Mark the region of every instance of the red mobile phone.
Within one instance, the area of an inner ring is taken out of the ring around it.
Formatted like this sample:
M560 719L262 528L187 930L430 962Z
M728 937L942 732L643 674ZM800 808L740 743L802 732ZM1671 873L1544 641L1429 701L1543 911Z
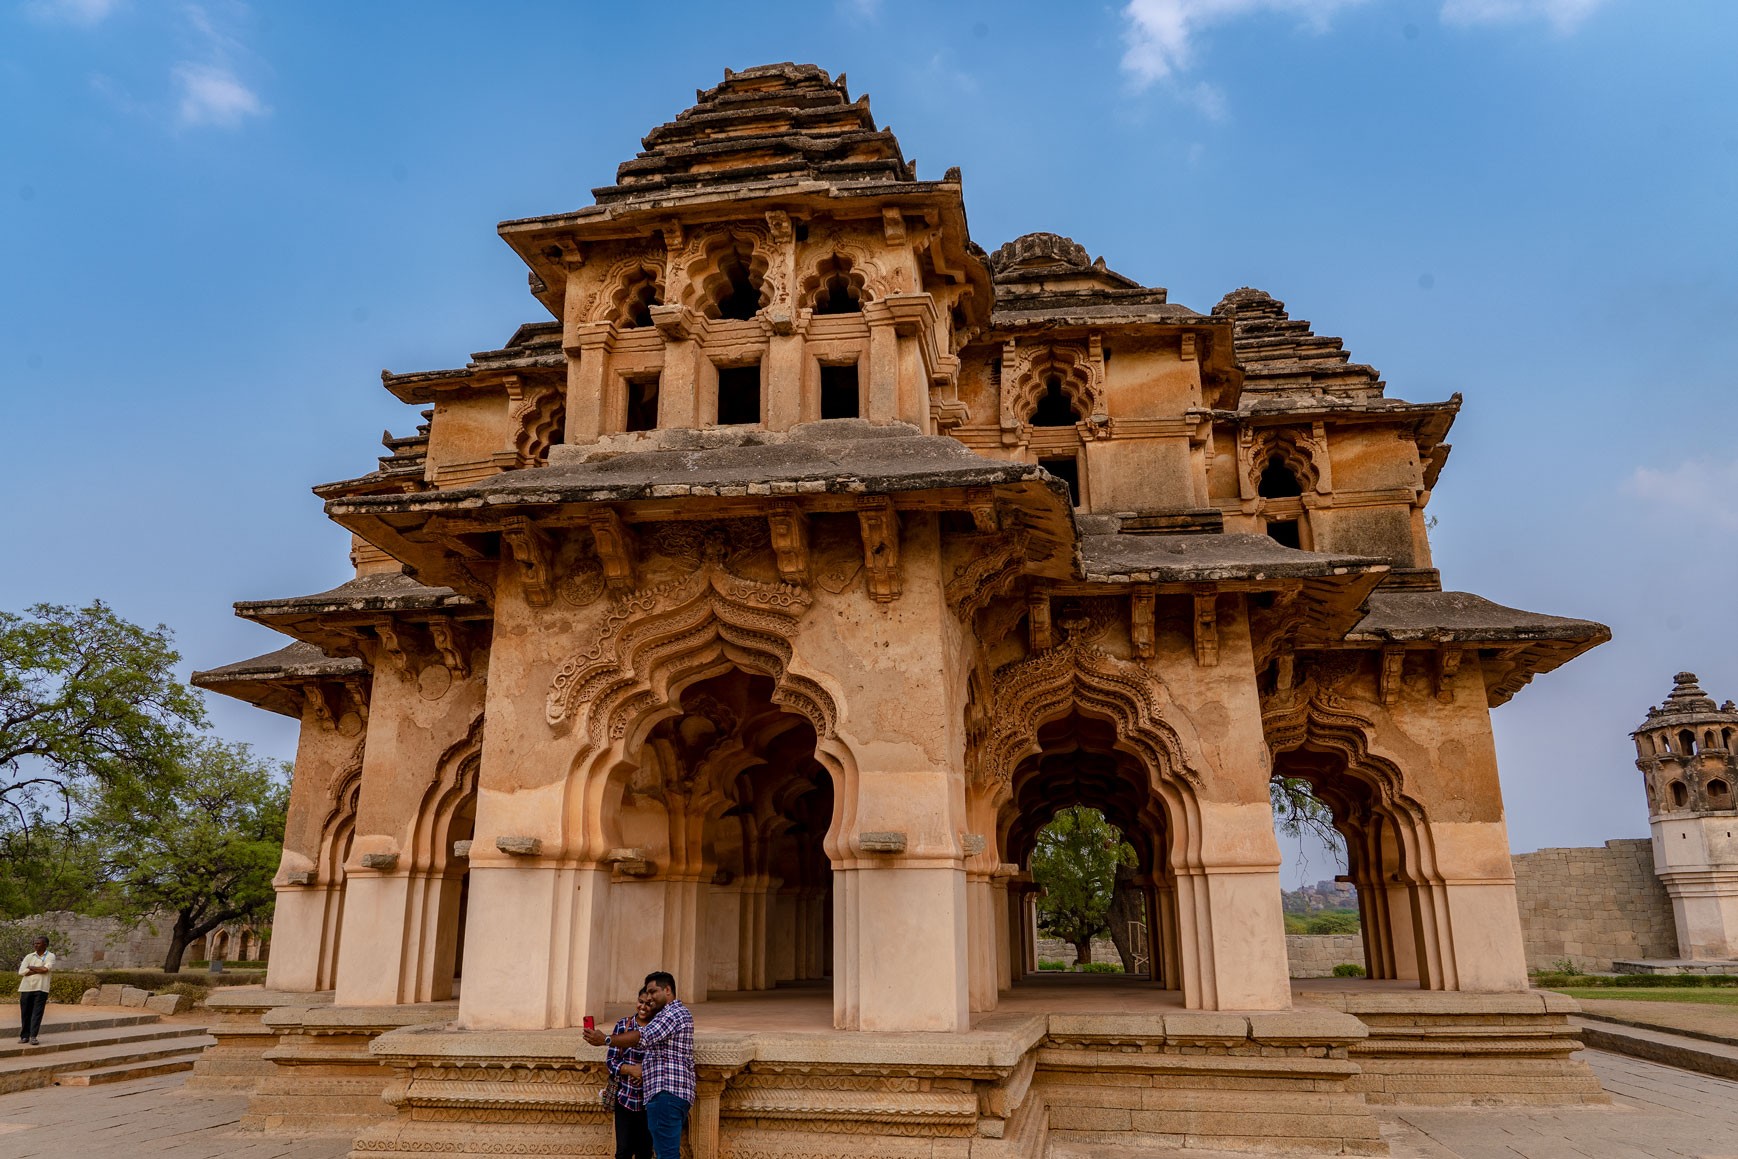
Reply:
M594 1017L590 1015L586 1015L583 1019L583 1027L586 1031L595 1029L595 1021Z

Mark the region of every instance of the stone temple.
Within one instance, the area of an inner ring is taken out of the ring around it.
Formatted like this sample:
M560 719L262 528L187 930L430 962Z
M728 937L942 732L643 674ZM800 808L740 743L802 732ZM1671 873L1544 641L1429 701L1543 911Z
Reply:
M570 1028L620 1011L649 969L673 970L701 1025L694 1155L1028 1156L1060 1141L1380 1153L1371 1102L1598 1102L1557 997L1529 992L1489 713L1530 681L1609 637L1600 624L1516 610L1440 586L1424 517L1461 399L1413 404L1262 290L1240 289L1200 312L1116 272L1065 236L1034 232L987 251L969 234L959 170L923 181L863 99L812 65L728 71L576 211L500 224L546 314L458 369L384 374L384 387L424 416L369 473L314 489L353 541L354 578L327 593L240 603L238 612L293 639L283 650L200 674L198 683L302 721L267 991L224 996L238 1014L200 1075L253 1089L255 1126L354 1121L358 1154L610 1154L598 1089L601 1057ZM1038 829L1076 803L1099 807L1135 845L1148 978L1034 978L1031 856ZM1290 984L1269 782L1301 777L1333 811L1359 898L1370 979Z

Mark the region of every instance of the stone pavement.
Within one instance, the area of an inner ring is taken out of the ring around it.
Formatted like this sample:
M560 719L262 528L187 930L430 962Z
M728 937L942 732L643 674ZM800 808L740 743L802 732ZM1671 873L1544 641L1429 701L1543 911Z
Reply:
M1587 1059L1615 1099L1611 1108L1501 1109L1377 1108L1394 1159L1738 1159L1738 1084L1601 1052L1588 1052ZM181 1090L184 1075L173 1075L93 1088L50 1088L0 1096L0 1159L219 1159L345 1159L348 1138L277 1139L235 1132L246 1098L233 1095L205 1096ZM1206 1158L1201 1152L1166 1151L1178 1159Z
M1588 1017L1612 1019L1622 1023L1738 1043L1738 1006L1693 1002L1672 1002L1637 1000L1577 999Z

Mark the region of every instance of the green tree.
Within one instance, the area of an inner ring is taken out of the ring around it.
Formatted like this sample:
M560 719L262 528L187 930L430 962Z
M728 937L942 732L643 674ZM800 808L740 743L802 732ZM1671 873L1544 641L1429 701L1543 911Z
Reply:
M170 774L189 727L203 724L205 710L199 697L175 678L172 669L179 659L165 626L147 630L124 620L99 600L84 608L39 603L22 615L0 611L0 801L10 825L28 829L44 799L58 799L64 819L68 792L78 784L161 779Z
M1270 781L1270 797L1276 830L1280 835L1295 838L1310 834L1331 850L1340 851L1344 849L1344 837L1334 828L1332 810L1315 796L1310 782L1304 779L1275 774Z
M1042 889L1036 903L1039 921L1046 932L1075 946L1079 965L1092 962L1091 939L1107 930L1118 866L1136 864L1136 855L1117 827L1109 823L1097 809L1077 806L1060 811L1039 833L1031 860L1032 878Z
M0 819L0 919L29 917L53 911L76 911L88 909L103 889L102 865L95 846L85 839L76 823L57 816L45 816L40 809L27 812L25 824L12 823L12 817Z
M174 792L143 791L135 784L116 782L90 797L83 819L84 832L99 846L113 893L104 908L116 915L136 919L165 912L173 917L163 970L177 972L187 945L225 923L268 918L274 898L272 881L280 857L288 792L288 765L256 757L247 745L202 738L188 744Z

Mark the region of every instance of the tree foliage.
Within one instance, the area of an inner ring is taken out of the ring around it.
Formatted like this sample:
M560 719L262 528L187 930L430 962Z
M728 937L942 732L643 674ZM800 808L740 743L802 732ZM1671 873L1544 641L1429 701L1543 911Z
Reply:
M1031 861L1032 878L1042 889L1036 903L1040 924L1046 932L1075 946L1079 964L1091 963L1091 938L1107 931L1118 866L1137 864L1135 853L1118 828L1107 821L1098 810L1077 805L1059 812L1039 833Z
M1334 827L1332 810L1315 796L1310 781L1276 774L1270 781L1270 795L1276 830L1283 836L1299 838L1309 834L1332 851L1344 851L1344 838Z
M39 809L25 812L26 822L19 825L14 817L0 817L0 919L21 918L57 911L87 911L100 896L103 888L102 867L96 846L84 838L76 822L57 816L45 816Z
M11 825L29 828L33 804L58 795L64 807L67 792L80 782L110 783L166 776L190 728L204 722L204 707L197 695L176 679L171 668L179 659L166 628L145 629L124 620L99 600L83 608L39 603L22 615L0 610L0 799Z
M176 972L187 944L227 922L267 919L274 899L272 881L280 856L287 802L287 765L255 756L249 746L202 737L187 744L173 792L154 792L126 782L113 782L84 800L83 829L98 848L113 891L104 908L117 915L136 919L163 912L172 915L171 941L163 969Z

